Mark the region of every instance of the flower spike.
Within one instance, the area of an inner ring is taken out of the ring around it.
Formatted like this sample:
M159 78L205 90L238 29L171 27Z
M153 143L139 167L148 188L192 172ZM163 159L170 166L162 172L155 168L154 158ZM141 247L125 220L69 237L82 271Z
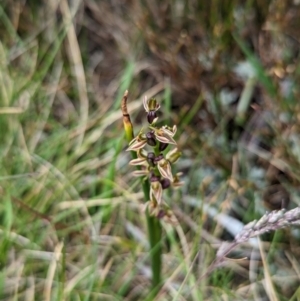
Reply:
M176 225L177 219L163 198L163 190L168 189L171 187L176 188L182 186L183 184L179 177L180 173L172 174L172 165L177 162L181 154L177 147L174 137L177 131L177 125L171 127L167 125L159 127L155 124L158 118L157 113L160 107L160 105L155 98L148 99L146 95L143 100L143 105L147 115L147 120L149 124L149 129L145 131L141 130L137 136L131 139L127 151L134 151L133 158L129 164L139 168L133 172L133 176L141 176L143 185L148 180L146 196L147 200L146 207L150 215L155 217L160 220ZM127 116L125 110L123 110L123 116ZM127 93L123 98L126 100ZM171 148L172 144L176 146ZM170 150L166 151L169 146Z

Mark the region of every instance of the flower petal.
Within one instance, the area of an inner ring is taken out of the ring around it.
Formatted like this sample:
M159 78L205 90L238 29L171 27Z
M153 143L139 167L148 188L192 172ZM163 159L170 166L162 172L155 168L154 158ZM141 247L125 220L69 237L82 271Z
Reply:
M157 111L160 107L160 105L155 98L152 98L147 102L148 108L150 111Z
M145 109L145 110L148 114L149 110L147 96L145 96L143 100L143 105Z
M178 188L184 185L184 182L180 180L180 176L183 174L180 172L176 174L174 178L174 180L172 184L172 185L174 188Z
M151 182L150 193L150 199L153 199L153 196L159 205L162 201L162 187L160 183L161 182L156 181L155 182Z
M126 150L127 151L136 151L142 148L146 145L147 141L146 140L136 141L138 140L134 141L135 142L131 144Z
M134 159L129 162L130 165L135 165L133 166L142 165L148 165L146 159L142 158L136 158L138 159Z
M170 163L174 163L177 162L177 161L180 157L181 156L181 152L179 152L177 148L174 148L174 149L168 152L166 156L166 158Z
M139 149L137 152L138 159L139 158L144 158L146 160L148 157L148 152L144 149Z
M149 175L147 174L149 173L148 170L144 169L146 170L137 170L133 172L132 173L133 176L136 177Z
M156 132L155 135L157 140L163 143L172 144L176 145L177 144L175 140L172 137L165 134L161 135Z
M177 126L175 125L174 124L173 128L171 128L167 126L163 126L161 129L164 133L171 137L174 137L177 131Z
M157 166L159 171L162 176L163 177L168 179L172 182L174 181L171 169L171 165L170 164L167 160L163 159L159 161Z

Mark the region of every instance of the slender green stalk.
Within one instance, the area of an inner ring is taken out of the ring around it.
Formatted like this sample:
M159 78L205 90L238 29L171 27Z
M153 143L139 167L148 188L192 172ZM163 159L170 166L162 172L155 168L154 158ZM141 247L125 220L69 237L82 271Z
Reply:
M161 280L161 266L162 268L161 260L162 254L161 233L161 226L160 221L156 218L150 215L148 209L146 212L148 232L151 250L151 257L152 279L152 286L155 293L159 288ZM145 199L149 198L149 194L150 190L149 182L145 182L143 186L144 193Z
M147 208L146 214L148 231L148 235L150 244L150 249L152 276L152 287L151 296L155 296L159 289L161 280L161 275L162 259L161 261L162 253L162 246L161 241L162 231L160 221L156 218L150 215ZM122 105L121 105L123 117L123 121L125 132L126 139L129 144L134 137L133 127L127 109L127 103L128 91L125 91L122 101ZM150 198L150 186L149 181L141 181L142 183L143 190L145 201L146 203ZM132 158L135 159L138 157L135 151L131 151ZM136 167L139 168L139 166Z

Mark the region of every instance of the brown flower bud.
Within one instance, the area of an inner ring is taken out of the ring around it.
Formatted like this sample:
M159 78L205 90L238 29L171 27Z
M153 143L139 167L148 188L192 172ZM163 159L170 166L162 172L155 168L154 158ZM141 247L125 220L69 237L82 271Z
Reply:
M155 164L154 159L155 161L155 154L153 152L149 152L147 156L147 161L149 165L153 167Z
M158 155L156 158L155 156L154 163L156 163L163 159L164 158L163 154Z
M150 180L150 182L159 182L160 181L160 177L155 175L151 175Z
M156 146L156 143L154 131L149 131L146 135L148 145L152 146Z
M147 120L149 124L152 124L155 120L156 122L157 116L157 115L156 111L149 111L147 115Z
M169 146L167 145L169 144L160 142L159 147L159 151L163 151Z
M169 179L165 178L164 178L160 180L160 182L162 186L163 189L166 189L170 187L171 183Z

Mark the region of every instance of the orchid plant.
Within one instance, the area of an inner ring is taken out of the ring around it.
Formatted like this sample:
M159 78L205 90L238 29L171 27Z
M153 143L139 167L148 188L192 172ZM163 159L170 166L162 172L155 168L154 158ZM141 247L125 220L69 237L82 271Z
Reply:
M146 204L150 214L158 218L162 218L167 222L176 223L175 217L163 199L163 190L167 189L170 187L179 187L184 183L180 181L180 173L173 175L172 170L172 165L177 162L181 154L173 137L175 136L177 129L176 124L172 127L165 125L161 127L157 127L156 124L158 119L157 112L160 106L154 97L148 100L146 96L143 101L144 107L147 114L147 119L149 124L149 128L147 132L142 129L136 137L132 139L127 150L136 152L137 158L130 161L130 165L141 166L142 169L134 171L132 175L145 177L144 180L149 180L150 184L150 199ZM164 153L170 145L176 146L165 154ZM152 149L149 151L145 150L147 146Z
M177 162L181 155L174 137L177 131L176 124L172 127L165 125L161 126L157 126L158 116L157 112L160 108L160 105L155 98L148 99L146 96L142 102L147 115L148 126L147 130L141 129L139 133L134 138L133 131L133 127L127 109L127 101L128 91L126 91L122 101L122 106L123 120L125 132L129 145L126 151L131 151L133 158L129 163L138 168L133 173L134 176L142 177L142 182L145 199L145 205L148 224L149 239L152 253L153 290L157 289L160 285L161 263L162 248L161 245L161 220L176 225L177 219L163 198L163 191L172 187L177 188L184 184L180 179L180 173L173 174L172 170L172 166Z

